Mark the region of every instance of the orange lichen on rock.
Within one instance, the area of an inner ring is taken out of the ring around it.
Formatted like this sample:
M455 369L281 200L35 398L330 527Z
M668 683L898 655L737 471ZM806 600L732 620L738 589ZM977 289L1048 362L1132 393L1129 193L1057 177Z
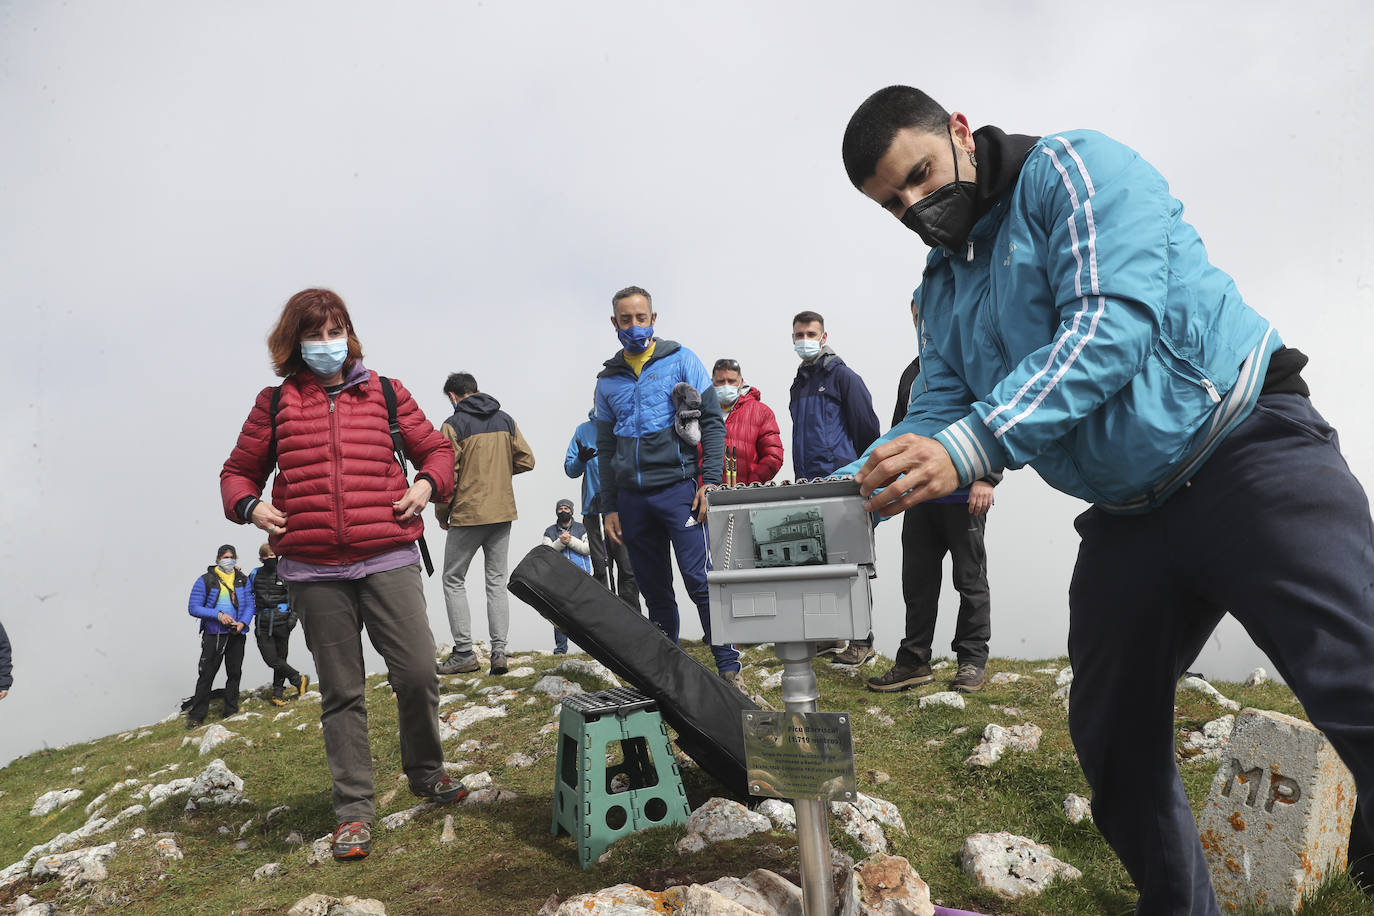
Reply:
M1238 831L1242 831L1246 829L1246 824L1239 811L1234 811L1228 819L1228 820L1234 830Z

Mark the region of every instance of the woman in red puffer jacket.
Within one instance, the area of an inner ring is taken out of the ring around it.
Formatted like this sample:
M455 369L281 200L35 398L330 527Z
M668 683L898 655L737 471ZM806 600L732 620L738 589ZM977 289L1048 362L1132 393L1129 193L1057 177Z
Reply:
M462 797L467 790L445 775L438 728L436 650L428 622L416 543L423 531L421 512L428 502L449 499L453 484L454 451L399 382L392 381L398 422L406 453L419 469L411 485L395 455L381 379L362 364L362 348L342 299L329 290L307 289L290 298L267 342L276 371L284 379L273 418L274 387L265 388L258 396L220 476L225 513L233 522L251 522L266 531L316 665L321 695L321 726L333 782L332 799L338 825L332 845L335 859L363 858L369 852L375 805L366 715L361 634L363 627L384 660L397 703L402 765L414 795L446 803ZM274 465L278 469L269 503L260 496Z
M734 359L722 358L714 364L712 378L720 405L726 417L725 462L724 483L730 484L764 483L772 480L784 462L784 451L776 418L772 410L762 403L759 389L745 385L739 363Z

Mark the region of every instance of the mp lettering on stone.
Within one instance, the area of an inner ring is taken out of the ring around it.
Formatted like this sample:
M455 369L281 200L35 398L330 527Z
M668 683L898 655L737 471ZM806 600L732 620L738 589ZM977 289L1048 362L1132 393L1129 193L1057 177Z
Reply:
M1297 909L1304 894L1316 888L1327 875L1346 866L1346 853L1355 800L1354 781L1323 734L1309 723L1276 712L1248 709L1239 712L1231 738L1197 823L1219 905L1229 913L1250 906Z

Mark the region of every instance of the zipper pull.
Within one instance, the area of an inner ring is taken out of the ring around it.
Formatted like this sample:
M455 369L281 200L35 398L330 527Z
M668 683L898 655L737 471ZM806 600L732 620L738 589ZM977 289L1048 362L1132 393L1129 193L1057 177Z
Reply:
M1209 379L1203 378L1201 381L1201 385L1207 393L1212 403L1219 403L1222 399L1214 385Z
M335 400L333 396L329 397L329 412L330 414L334 413L335 405Z
M966 241L967 248L966 255L966 262L972 262L974 259L974 248L973 243L971 241Z

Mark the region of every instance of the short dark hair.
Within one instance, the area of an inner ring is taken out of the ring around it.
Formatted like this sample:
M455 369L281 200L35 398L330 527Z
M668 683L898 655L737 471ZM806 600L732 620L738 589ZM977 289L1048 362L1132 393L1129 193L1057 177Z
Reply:
M824 317L815 311L805 310L796 314L792 320L793 325L800 324L808 324L814 322L819 323L824 331Z
M460 397L464 397L478 392L478 387L474 376L466 372L454 372L448 376L443 389L446 394L453 394Z
M611 301L614 314L619 301L635 295L643 296L646 300L647 304L652 308L652 298L649 292L643 288L638 286L629 286L620 290L613 295Z
M846 128L842 143L842 156L847 174L854 187L859 189L875 173L878 162L886 153L897 133L909 127L935 134L948 128L950 113L922 91L908 86L894 85L875 92L856 109Z
M721 370L739 372L742 376L742 368L737 360L730 358L720 358L713 364L712 374Z

